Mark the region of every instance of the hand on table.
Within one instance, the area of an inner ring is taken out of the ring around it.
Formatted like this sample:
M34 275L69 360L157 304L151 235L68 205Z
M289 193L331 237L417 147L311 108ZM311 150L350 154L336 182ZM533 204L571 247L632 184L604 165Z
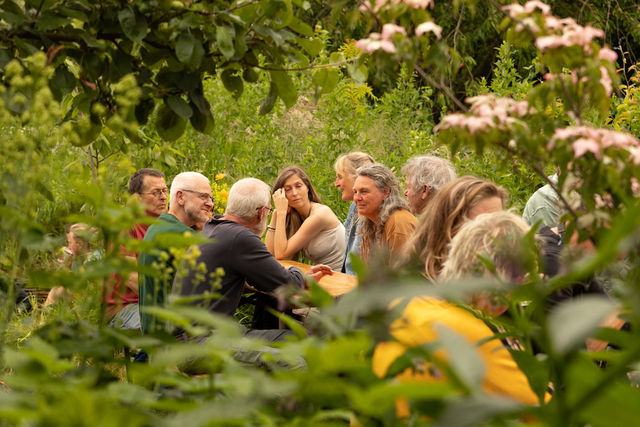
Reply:
M329 266L320 264L318 265L311 266L307 272L307 275L316 281L318 281L323 277L327 275L333 275L333 270Z
M288 198L287 200L283 187L274 192L273 196L273 200L276 212L285 213L287 212L289 207L288 202Z

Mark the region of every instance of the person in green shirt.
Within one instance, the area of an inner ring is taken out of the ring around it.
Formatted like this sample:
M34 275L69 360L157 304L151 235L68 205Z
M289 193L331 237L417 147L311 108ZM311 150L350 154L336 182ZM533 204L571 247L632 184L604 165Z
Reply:
M141 328L143 335L157 329L162 326L155 317L145 312L144 308L152 306L162 306L173 282L176 270L174 256L171 252L171 248L163 237L169 234L175 234L182 235L186 232L190 233L194 232L194 227L209 220L214 206L211 187L208 179L202 174L195 172L184 172L177 175L173 180L170 187L170 196L169 211L161 214L158 218L158 222L151 225L145 234L144 241L158 243L153 250L141 253L139 263L154 269L158 273L152 275L140 274L139 287L139 297Z

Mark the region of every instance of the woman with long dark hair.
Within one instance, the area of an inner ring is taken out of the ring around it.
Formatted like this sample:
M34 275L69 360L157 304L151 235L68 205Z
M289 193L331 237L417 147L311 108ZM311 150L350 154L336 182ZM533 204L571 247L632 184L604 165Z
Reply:
M281 171L273 187L273 198L275 209L268 227L265 242L268 249L277 259L290 259L302 254L315 264L324 264L330 266L333 270L341 271L345 249L345 234L344 227L338 218L328 206L322 204L320 198L303 169L297 166L288 166Z

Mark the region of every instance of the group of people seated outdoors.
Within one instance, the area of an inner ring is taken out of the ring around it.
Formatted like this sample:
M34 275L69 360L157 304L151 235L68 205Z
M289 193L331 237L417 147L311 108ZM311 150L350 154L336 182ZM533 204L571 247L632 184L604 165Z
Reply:
M505 207L508 195L500 185L472 176L458 177L452 164L446 159L427 155L412 157L402 169L406 188L403 194L395 172L361 151L344 154L335 161L335 185L343 201L351 203L344 222L322 200L309 175L298 165L282 168L272 187L257 178L242 178L230 188L225 214L212 216L214 202L209 179L198 172L183 172L174 177L169 188L161 171L146 168L138 170L130 179L129 193L140 201L148 218L128 232L131 238L154 243L155 249L136 254L122 250L127 259L152 269L156 274L112 275L105 288L105 321L115 328L140 330L145 335L166 326L146 309L165 304L170 294L192 298L191 303L215 313L233 317L245 292L271 293L284 284L304 288L328 275L355 275L354 262L358 258L371 269L384 268L424 276L425 285L437 285L478 276L513 284L523 283L527 270L519 254L530 227L541 225L536 218L529 223ZM477 348L487 366L483 387L487 392L507 396L523 403L535 404L538 400L507 349L518 344L491 338L496 331L481 318L451 302L427 295L407 301L400 317L391 326L390 333L394 340L377 344L372 369L376 375L385 376L391 364L407 350L438 338L437 324L443 324L462 335ZM85 242L93 239L89 226L77 223L68 231L68 247L73 266L97 257ZM190 249L187 262L177 258L169 240L159 238L171 233L179 235L199 233L209 240ZM483 291L468 296L467 304L487 316L499 316L507 309L503 301ZM276 324L266 328L248 327L246 333L270 342L283 340L292 333ZM525 212L542 212L560 222L558 203L547 196ZM437 369L423 368L404 371L397 380L420 381L439 376ZM550 250L545 254L557 269L546 274L557 274L559 252ZM176 330L174 335L183 340L205 340L207 336L192 337L183 330ZM59 302L64 291L53 289L47 304ZM284 266L282 260L305 261L311 267ZM555 303L568 296L556 295Z

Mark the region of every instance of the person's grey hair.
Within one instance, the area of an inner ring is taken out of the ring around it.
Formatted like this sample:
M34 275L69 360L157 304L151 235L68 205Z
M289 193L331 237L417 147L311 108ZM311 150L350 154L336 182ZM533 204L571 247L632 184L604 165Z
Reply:
M169 205L171 210L172 209L176 200L176 194L178 190L192 190L196 186L198 181L203 180L208 184L210 183L209 179L201 173L195 172L189 171L191 172L183 172L175 176L171 184L170 189L170 200Z
M370 178L378 189L384 193L388 188L389 193L388 197L384 200L379 210L377 224L365 217L360 216L359 221L363 237L368 234L370 243L381 237L385 225L392 213L399 209L404 209L408 210L408 205L405 199L401 195L398 182L392 170L384 165L377 163L357 168L356 175Z
M255 219L258 215L258 208L265 206L270 206L271 193L270 188L267 184L260 180L255 178L245 178L235 182L229 191L229 194L225 214L233 215L248 221Z
M457 177L452 163L446 159L434 156L426 155L411 157L402 168L402 173L409 178L412 185L415 189L422 188L425 184L431 193L435 193L443 186Z
M516 282L526 274L524 237L529 230L529 226L520 216L508 211L501 211L480 215L462 226L451 242L448 256L438 277L438 281L443 282L484 274L487 268L479 257L482 256L493 264L496 273L503 281Z

